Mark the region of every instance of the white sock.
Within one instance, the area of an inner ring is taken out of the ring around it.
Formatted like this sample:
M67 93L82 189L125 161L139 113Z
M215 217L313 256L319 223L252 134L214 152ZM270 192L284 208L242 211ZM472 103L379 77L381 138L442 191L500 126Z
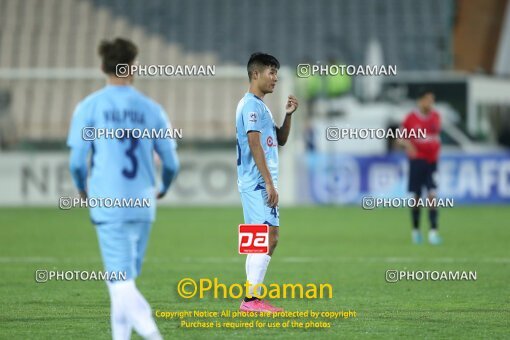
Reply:
M118 289L114 288L115 283L107 282L110 297L111 305L111 320L112 336L113 340L123 340L130 339L131 335L132 327L127 318L124 312L124 308L122 304L123 299Z
M246 268L247 270L247 280L251 285L249 293L253 296L254 291L253 289L256 284L262 284L271 258L268 254L250 254L247 258ZM261 294L261 289L259 286L257 294Z
M246 258L245 267L246 273L246 277L248 277L249 273L249 266L250 262L251 254L247 254Z
M116 282L111 284L112 290L115 290L114 296L120 296L119 304L123 311L125 317L129 323L141 337L155 339L161 338L160 334L154 321L150 307L148 303L136 287L134 280L128 280L126 281Z

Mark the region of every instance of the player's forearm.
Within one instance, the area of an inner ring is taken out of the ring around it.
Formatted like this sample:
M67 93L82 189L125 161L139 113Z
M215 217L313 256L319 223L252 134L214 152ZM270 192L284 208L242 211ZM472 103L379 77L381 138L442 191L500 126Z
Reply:
M413 157L416 155L417 149L416 147L410 140L406 139L397 139L397 144L403 147L405 151L409 156Z
M268 168L263 149L260 143L260 139L257 141L249 141L250 150L258 169L266 184L267 185L273 185L273 181Z
M175 149L171 149L162 159L163 163L162 178L162 186L160 191L165 194L176 177L180 169L180 163L176 153Z
M85 149L72 148L70 158L70 165L69 167L71 175L76 187L81 192L86 192L87 170L87 160L86 162L88 151Z
M77 168L75 169L71 169L71 174L74 183L79 192L86 192L86 187L87 171L81 168Z
M277 128L277 134L278 144L281 146L285 145L287 141L288 137L290 133L291 123L291 114L286 114L284 121L282 125L278 130Z

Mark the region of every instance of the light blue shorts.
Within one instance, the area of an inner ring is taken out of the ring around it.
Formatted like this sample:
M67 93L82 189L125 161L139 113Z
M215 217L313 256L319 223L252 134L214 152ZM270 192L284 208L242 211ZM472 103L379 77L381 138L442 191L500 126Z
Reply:
M100 248L104 266L107 272L125 272L127 279L134 279L140 274L152 224L145 222L122 222L120 223L112 223L96 225L96 229Z
M244 220L245 224L266 224L270 226L279 226L279 211L278 207L271 208L267 204L267 194L266 189L262 188L257 190L248 192L241 192L241 200L243 208Z

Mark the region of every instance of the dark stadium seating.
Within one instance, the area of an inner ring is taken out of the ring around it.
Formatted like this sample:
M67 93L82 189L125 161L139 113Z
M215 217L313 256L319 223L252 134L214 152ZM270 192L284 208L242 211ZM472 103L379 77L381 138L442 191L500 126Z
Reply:
M0 0L0 89L11 93L12 98L8 113L15 118L18 140L64 140L73 108L77 101L102 84L102 80L89 78L45 79L30 80L30 76L18 76L20 70L36 69L76 69L99 68L96 46L101 39L125 36L135 41L141 49L139 59L142 64L207 64L244 66L250 53L259 50L270 52L278 57L284 65L294 67L297 63L335 60L355 64L364 63L368 41L373 38L380 39L386 64L397 64L400 70L439 70L451 68L452 51L448 48L452 33L454 0L395 0L391 1L365 0L281 0L277 1L223 0L210 1L192 0L123 0ZM199 80L179 85L139 81L143 90L166 106L175 126L188 128L188 139L229 139L234 135L232 120L237 99L245 90L246 83L215 79L218 85L208 90ZM203 92L207 102L191 97ZM16 70L15 75L5 76L7 70ZM228 98L227 102L217 103L218 98ZM196 86L188 93L185 86Z

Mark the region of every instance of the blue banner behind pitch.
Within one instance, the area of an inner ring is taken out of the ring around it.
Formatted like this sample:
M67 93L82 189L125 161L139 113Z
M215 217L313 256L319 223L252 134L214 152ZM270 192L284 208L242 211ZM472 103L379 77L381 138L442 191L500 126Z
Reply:
M300 172L298 178L307 180L298 182L298 190L301 203L338 204L359 204L363 196L386 197L409 197L407 190L408 164L407 158L403 154L397 153L380 156L337 155L312 153L305 158L301 160ZM436 180L438 184L438 197L453 198L456 204L499 204L510 203L510 153L502 153L478 154L448 153L441 156Z

